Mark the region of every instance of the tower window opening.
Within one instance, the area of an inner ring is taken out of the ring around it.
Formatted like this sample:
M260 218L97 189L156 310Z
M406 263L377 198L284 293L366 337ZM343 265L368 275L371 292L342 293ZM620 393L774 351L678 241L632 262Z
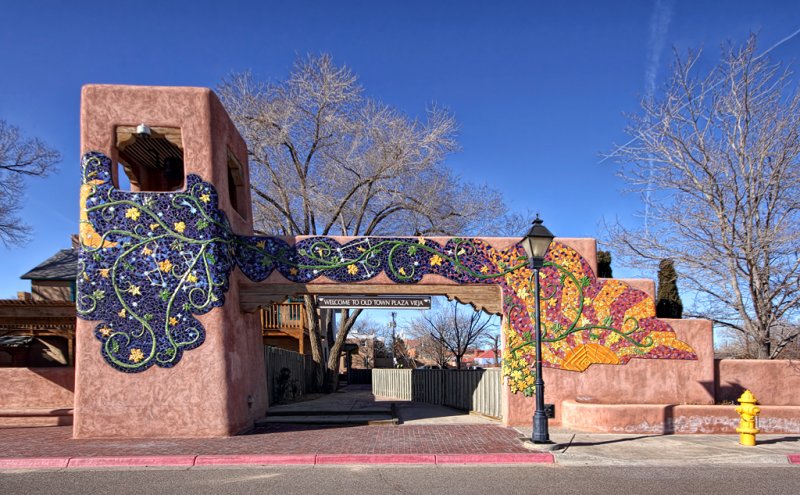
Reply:
M116 131L117 136L116 143L120 167L115 187L132 191L165 192L180 190L185 186L185 170L181 132L179 128L149 127L149 134L137 131L137 126L119 126Z
M243 175L243 169L240 163L230 151L228 151L227 168L228 193L232 207L242 218L247 219L246 208L245 183Z

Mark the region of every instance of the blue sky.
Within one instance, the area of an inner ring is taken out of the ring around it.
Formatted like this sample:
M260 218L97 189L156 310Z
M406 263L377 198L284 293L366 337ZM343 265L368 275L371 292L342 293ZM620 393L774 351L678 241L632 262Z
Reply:
M461 151L448 159L449 165L470 181L486 183L502 191L512 209L539 211L552 231L562 237L602 237L598 224L603 217L633 222L640 205L636 197L624 196L612 162L599 164L599 154L625 141L623 112L634 112L650 81L664 79L673 48L705 47L704 62L713 64L724 40L743 41L752 30L760 34L760 46L765 49L800 28L800 1L739 1L719 2L690 0L533 2L529 1L259 1L203 1L120 2L11 0L3 3L0 30L3 75L0 79L0 117L55 146L65 156L59 172L48 178L28 181L24 218L35 230L34 239L25 248L0 248L0 298L9 298L30 286L17 277L69 243L69 234L77 232L79 175L79 96L83 83L214 86L228 73L250 69L261 79L283 79L298 54L327 52L357 73L368 94L417 117L433 102L451 109L459 121ZM775 48L772 59L796 62L800 41L800 35Z

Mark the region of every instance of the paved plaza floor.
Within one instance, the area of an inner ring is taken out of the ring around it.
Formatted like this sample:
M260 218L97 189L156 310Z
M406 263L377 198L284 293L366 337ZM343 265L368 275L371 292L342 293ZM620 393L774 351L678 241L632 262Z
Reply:
M571 465L784 464L797 463L800 469L800 435L759 435L757 447L740 446L736 435L629 435L584 433L553 428L550 435L555 444L546 448L529 444L530 427L507 428L498 421L444 407L375 397L363 386L348 393L332 394L301 402L273 407L272 411L284 416L314 418L314 423L267 423L246 434L224 438L108 439L73 439L71 426L35 428L0 428L0 468L33 467L168 465L232 464L411 463L493 463L548 462ZM390 411L397 419L396 423L359 424L345 422L321 425L319 419L327 417L334 423L359 412ZM90 461L104 457L106 464Z

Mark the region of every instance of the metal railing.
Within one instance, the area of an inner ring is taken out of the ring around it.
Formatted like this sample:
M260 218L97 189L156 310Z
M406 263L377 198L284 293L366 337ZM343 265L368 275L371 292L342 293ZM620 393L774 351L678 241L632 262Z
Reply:
M502 380L500 368L481 370L421 370L399 369L372 369L372 391L374 395L426 403L443 405L463 410L474 411L487 416L498 418L502 416L501 402L502 390Z

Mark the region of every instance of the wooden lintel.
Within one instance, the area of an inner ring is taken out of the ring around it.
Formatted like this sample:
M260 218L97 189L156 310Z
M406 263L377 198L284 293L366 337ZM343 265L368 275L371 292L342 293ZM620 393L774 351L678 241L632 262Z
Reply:
M501 314L501 295L499 285L416 285L384 284L380 285L350 284L276 284L240 283L239 288L240 309L245 312L254 312L260 306L276 300L282 300L288 296L299 296L305 294L341 294L374 295L384 294L401 295L442 295L466 304L470 304L477 310L482 310L492 314Z

